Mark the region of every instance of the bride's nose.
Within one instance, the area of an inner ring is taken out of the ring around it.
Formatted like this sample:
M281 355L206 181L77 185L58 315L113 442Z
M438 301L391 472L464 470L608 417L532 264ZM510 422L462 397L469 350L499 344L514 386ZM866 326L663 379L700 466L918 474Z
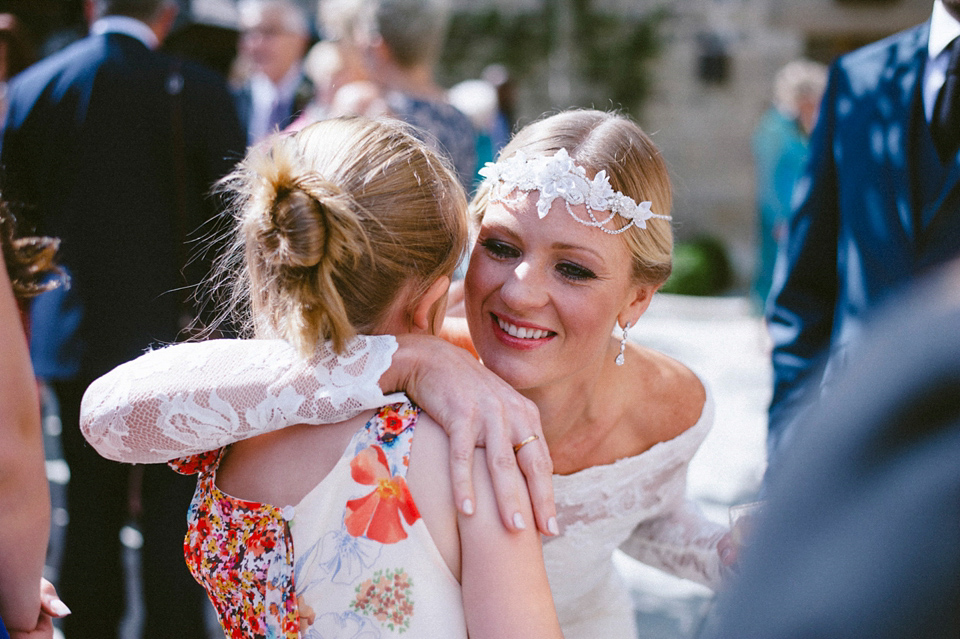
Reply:
M501 288L501 297L513 310L523 310L529 308L538 308L544 305L548 298L542 270L535 264L526 260L521 262L513 269Z

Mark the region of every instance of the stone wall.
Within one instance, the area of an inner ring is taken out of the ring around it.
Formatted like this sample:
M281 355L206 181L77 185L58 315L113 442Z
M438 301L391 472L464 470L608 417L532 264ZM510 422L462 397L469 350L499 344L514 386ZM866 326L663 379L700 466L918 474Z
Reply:
M676 192L675 211L679 238L689 238L702 233L720 237L729 250L740 288L745 287L752 273L754 257L754 181L750 139L754 125L768 105L773 76L782 65L799 56L815 57L826 63L839 53L928 19L932 0L712 0L679 0L671 3L672 17L666 26L666 46L655 66L655 91L644 110L642 122L655 136L672 168ZM704 81L699 72L699 62L711 42L719 43L727 57L726 77L717 82Z

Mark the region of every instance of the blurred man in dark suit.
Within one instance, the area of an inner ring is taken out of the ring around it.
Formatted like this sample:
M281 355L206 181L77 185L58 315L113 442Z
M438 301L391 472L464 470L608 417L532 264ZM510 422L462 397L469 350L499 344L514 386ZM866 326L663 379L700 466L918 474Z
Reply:
M129 467L104 460L85 444L78 426L80 400L88 382L157 342L173 342L192 312L185 289L203 276L203 261L191 261L188 241L202 224L215 218L214 203L207 196L213 182L226 173L245 148L243 133L226 85L217 74L155 51L171 27L178 5L172 0L86 0L91 35L22 72L10 85L8 110L0 155L6 174L6 196L27 206L28 217L42 233L61 238L61 261L72 277L71 289L40 295L32 310L32 354L36 374L51 381L60 403L64 456L72 472L67 490L69 516L58 589L73 611L64 628L69 639L114 637L126 605L119 532L129 516ZM202 591L191 579L182 559L182 540L192 484L160 467L145 469L140 495L146 637L205 637Z
M839 58L830 68L828 83L811 141L809 165L794 194L795 206L774 274L768 317L773 346L774 391L769 413L769 475L776 472L794 434L804 427L803 408L816 402L821 392L846 373L847 354L875 310L898 289L908 285L916 277L960 253L960 0L935 0L930 21Z
M826 393L768 486L768 500L741 555L741 572L719 598L716 624L702 639L869 637L873 639L954 639L960 635L960 329L960 262L924 282L919 292L897 298L850 352L849 373Z
M247 129L248 143L252 144L278 129L283 130L296 119L314 96L314 85L303 71L302 64L310 39L309 23L303 8L294 0L242 0L238 5L241 32L240 43L240 61L249 67L249 77L235 93L238 112Z

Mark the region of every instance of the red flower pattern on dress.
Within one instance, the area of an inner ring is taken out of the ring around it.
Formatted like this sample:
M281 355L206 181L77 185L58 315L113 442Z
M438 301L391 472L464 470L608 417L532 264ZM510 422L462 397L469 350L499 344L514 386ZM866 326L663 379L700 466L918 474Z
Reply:
M291 532L281 510L271 505L237 499L221 492L213 481L222 451L217 450L168 463L182 474L200 474L197 491L191 504L184 548L188 566L196 579L205 587L217 611L225 636L231 639L299 639L301 629L312 624L315 613L308 607L300 608L294 584L294 552ZM408 403L383 407L368 427L370 445L351 461L351 477L360 484L377 486L371 494L347 503L348 526L354 536L366 536L380 543L394 543L407 537L400 515L411 525L420 517L401 472L409 465L409 447L419 410ZM381 571L364 581L351 608L382 623L391 630L401 633L408 630L414 609L412 581L402 569ZM390 469L399 468L402 475L393 476Z
M188 528L184 543L186 562L195 579L204 586L216 610L225 636L231 639L298 639L300 635L300 620L293 579L293 550L292 537L279 509L266 504L236 499L222 493L213 481L220 458L220 450L171 463L177 471L201 473L188 516Z
M406 410L402 413L398 411L399 405L389 405L382 408L378 413L378 427L377 438L383 445L392 446L399 436L413 423L416 413L410 410Z
M374 490L366 496L348 501L346 507L345 525L349 534L355 537L364 536L372 540L387 544L395 543L408 537L400 518L401 513L409 526L421 518L404 477L400 475L392 476L384 451L376 444L360 451L351 462L351 475L358 484L377 486Z

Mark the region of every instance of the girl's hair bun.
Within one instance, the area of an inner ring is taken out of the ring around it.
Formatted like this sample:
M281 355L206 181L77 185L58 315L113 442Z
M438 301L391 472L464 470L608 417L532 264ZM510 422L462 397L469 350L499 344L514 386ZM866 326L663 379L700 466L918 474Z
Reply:
M317 265L323 257L325 241L323 204L313 195L292 185L277 189L272 205L263 212L266 218L260 238L265 260L272 262L278 267L295 268L305 268Z

